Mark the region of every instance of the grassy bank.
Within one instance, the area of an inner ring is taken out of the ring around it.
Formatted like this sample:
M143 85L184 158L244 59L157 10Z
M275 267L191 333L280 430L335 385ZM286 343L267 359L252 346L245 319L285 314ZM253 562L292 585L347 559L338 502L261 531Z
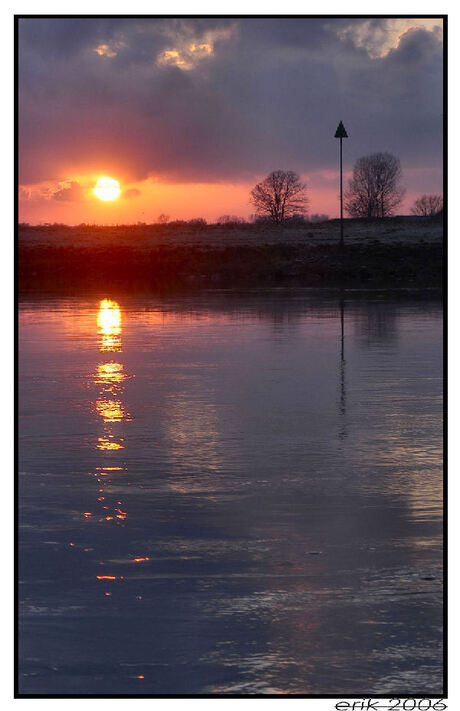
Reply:
M443 226L440 220L397 217L383 220L345 220L345 249L338 246L339 227L336 221L284 228L246 224L232 227L219 225L137 225L112 227L104 226L20 226L18 241L20 290L93 289L101 285L126 289L167 289L205 287L262 287L275 285L385 287L418 286L441 286L443 274Z
M442 286L443 252L441 243L390 243L350 244L341 249L335 244L301 244L297 243L216 245L182 244L160 244L141 249L137 246L96 244L92 246L73 244L25 244L19 243L19 290L94 289L101 285L126 289L152 289L165 288L267 286L277 285L390 287L399 286Z

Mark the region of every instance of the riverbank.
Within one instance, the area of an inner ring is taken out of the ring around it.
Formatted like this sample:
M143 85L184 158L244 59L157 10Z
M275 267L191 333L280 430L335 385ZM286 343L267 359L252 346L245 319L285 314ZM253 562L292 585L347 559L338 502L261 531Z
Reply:
M18 247L19 290L92 289L100 285L126 289L167 289L205 287L228 288L246 286L263 287L275 285L301 286L416 287L442 286L443 272L443 244L442 223L434 221L413 221L407 218L394 218L382 222L346 221L345 248L338 246L338 226L336 221L290 229L261 228L253 225L239 226L235 229L222 226L190 226L174 231L167 225L163 226L20 228Z

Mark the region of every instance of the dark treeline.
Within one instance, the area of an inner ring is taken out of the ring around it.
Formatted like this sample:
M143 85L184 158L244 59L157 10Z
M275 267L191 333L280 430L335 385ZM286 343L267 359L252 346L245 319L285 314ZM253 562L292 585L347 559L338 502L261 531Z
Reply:
M214 223L208 222L203 218L195 218L188 220L171 220L167 222L160 222L146 223L103 225L87 223L72 225L57 222L34 225L25 222L19 223L20 236L25 237L28 231L32 233L45 232L49 233L58 232L62 234L63 230L79 235L83 233L107 233L117 229L126 230L130 232L143 232L147 230L157 233L169 234L179 232L207 232L215 230L224 232L232 228L249 232L263 232L268 228L282 230L301 227L312 228L327 223L332 225L338 222L339 218L330 219L328 215L322 214L313 214L308 216L296 215L285 219L282 224L276 225L269 217L255 216L248 220L241 217L226 215L219 217ZM398 224L409 221L414 222L442 222L443 213L442 206L440 212L423 214L414 212L410 215L389 216L385 218L386 224ZM381 222L377 217L361 217L359 218L343 218L347 224L369 224Z

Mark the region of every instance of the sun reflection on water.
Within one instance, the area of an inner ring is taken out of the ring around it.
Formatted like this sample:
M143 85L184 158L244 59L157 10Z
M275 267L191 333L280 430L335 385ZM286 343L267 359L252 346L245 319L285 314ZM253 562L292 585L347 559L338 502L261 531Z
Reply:
M132 420L123 403L124 382L129 376L124 373L124 364L111 360L98 363L92 377L92 383L98 387L98 396L93 403L93 410L103 419L104 429L96 439L95 448L101 451L106 460L101 462L101 466L96 467L95 475L98 487L96 498L97 504L93 520L103 524L122 524L128 515L119 496L111 492L112 476L125 470L124 462L117 460L118 452L125 448L123 432L116 425ZM101 353L106 354L116 351L121 351L122 343L122 318L119 303L110 299L104 299L100 301L97 319L98 348Z
M101 450L108 451L123 449L124 445L119 442L112 440L107 437L99 437L98 440L97 448Z
M97 319L99 342L99 347L101 352L112 352L121 350L121 311L118 303L109 299L103 299L100 303Z
M94 382L99 384L111 386L114 384L120 384L125 378L123 371L123 365L112 361L106 363L102 363L97 366L97 373Z
M126 421L130 418L127 417L121 402L117 400L104 400L100 399L95 404L95 408L98 413L103 419L104 421L109 423Z

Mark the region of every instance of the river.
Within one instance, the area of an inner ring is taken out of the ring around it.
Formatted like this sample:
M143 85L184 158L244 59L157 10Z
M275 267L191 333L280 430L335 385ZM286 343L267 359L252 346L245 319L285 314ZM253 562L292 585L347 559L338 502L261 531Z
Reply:
M19 691L24 694L247 694L418 695L442 693L442 308L435 294L303 290L255 292L214 291L188 296L125 295L114 293L68 297L23 297L19 304Z

